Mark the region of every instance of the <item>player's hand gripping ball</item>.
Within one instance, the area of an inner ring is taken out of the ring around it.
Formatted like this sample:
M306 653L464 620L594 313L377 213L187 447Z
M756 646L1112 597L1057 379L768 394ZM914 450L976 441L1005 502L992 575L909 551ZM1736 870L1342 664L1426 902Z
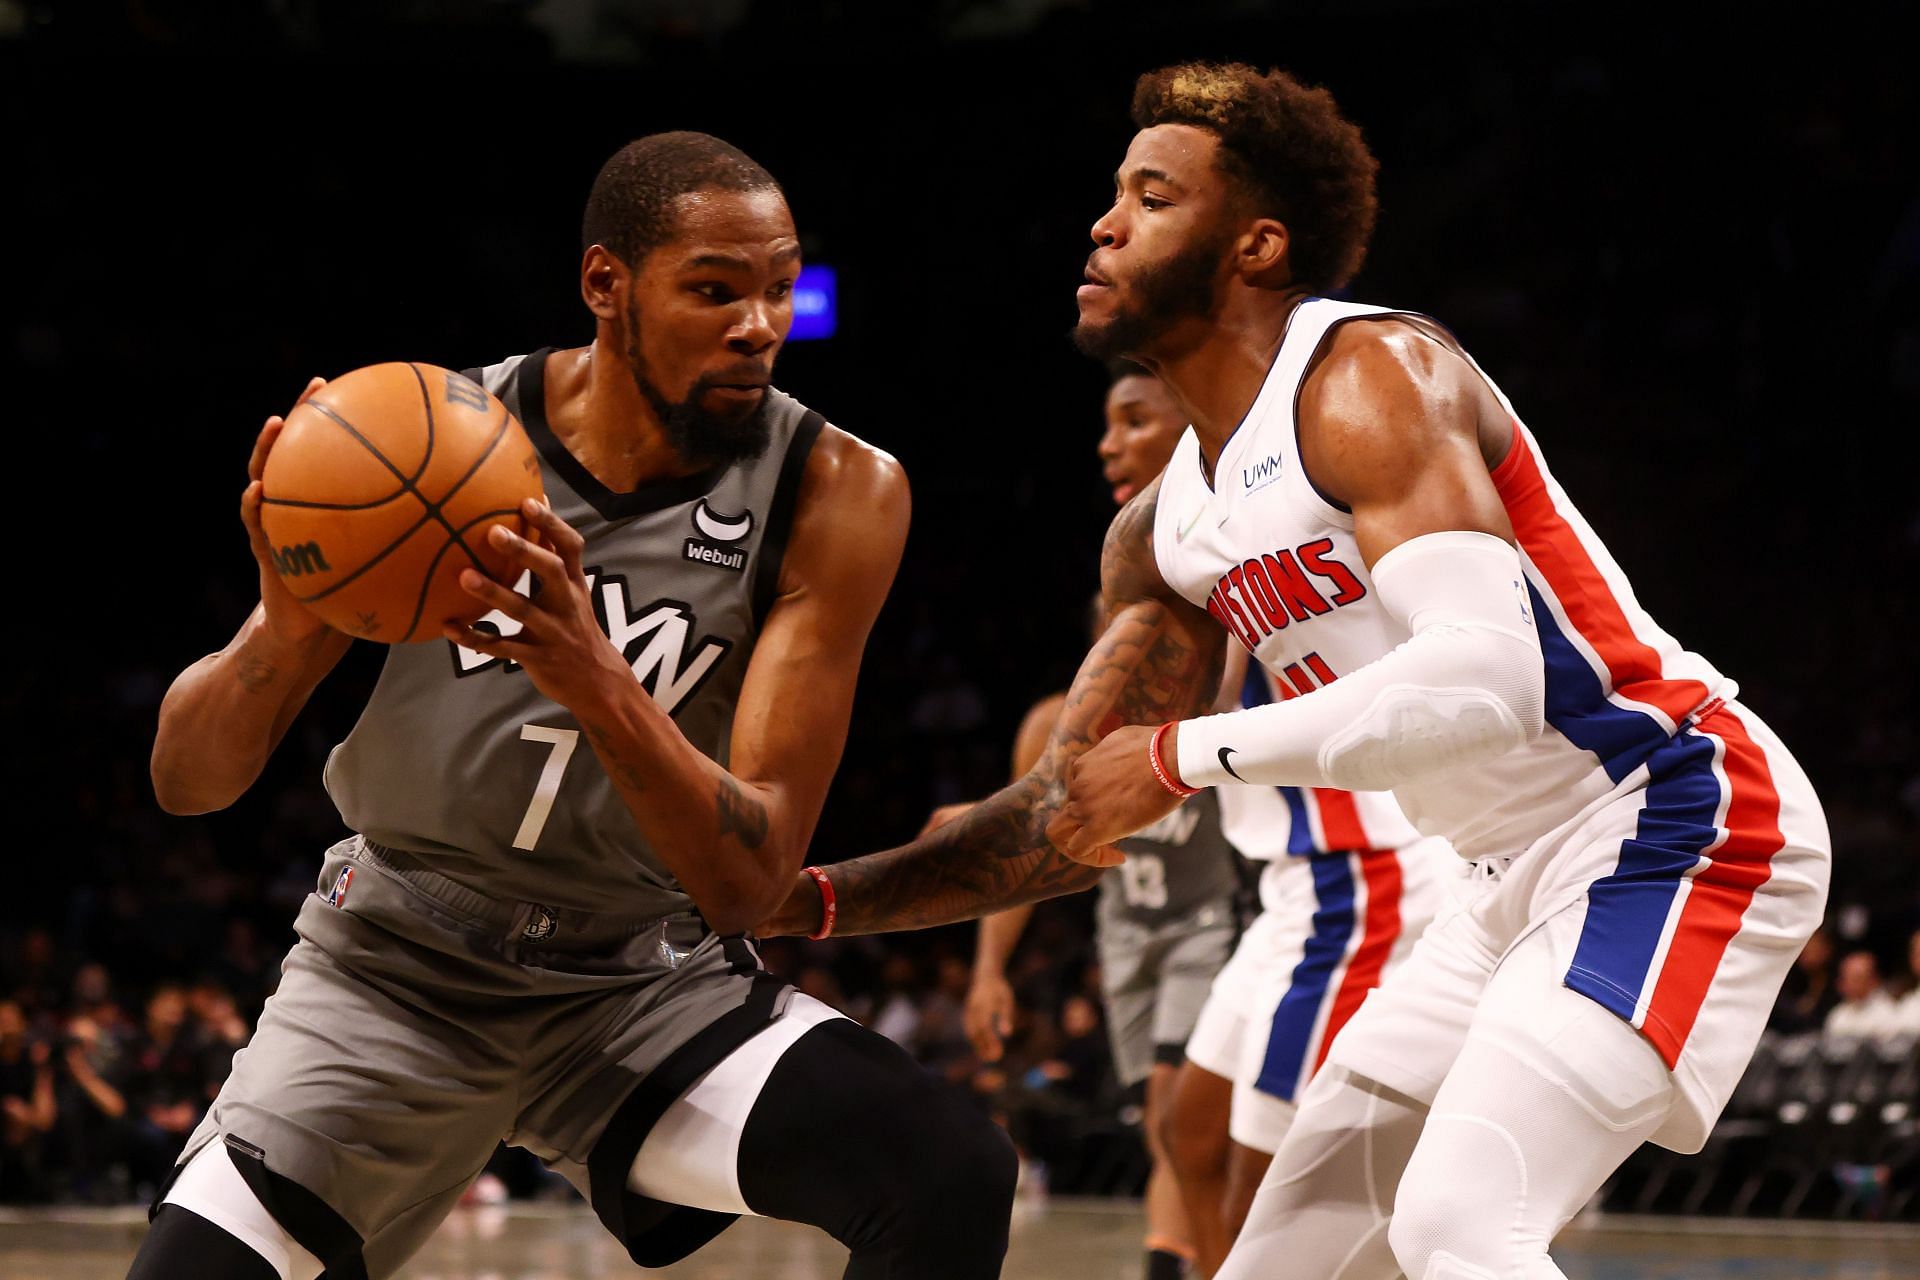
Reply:
M438 639L444 623L477 619L487 607L460 586L459 574L471 568L498 580L514 567L487 535L498 524L525 536L522 500L544 497L538 457L527 435L500 400L460 374L422 363L388 363L361 368L329 383L289 413L264 468L261 521L280 580L300 603L337 630L386 644Z

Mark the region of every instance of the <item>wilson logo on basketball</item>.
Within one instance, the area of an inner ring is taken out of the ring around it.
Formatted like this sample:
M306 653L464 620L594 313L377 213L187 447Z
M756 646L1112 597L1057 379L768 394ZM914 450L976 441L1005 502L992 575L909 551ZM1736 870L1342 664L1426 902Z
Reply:
M283 576L300 576L317 572L331 572L330 567L317 541L309 541L296 546L288 546L273 550L272 557L276 570Z

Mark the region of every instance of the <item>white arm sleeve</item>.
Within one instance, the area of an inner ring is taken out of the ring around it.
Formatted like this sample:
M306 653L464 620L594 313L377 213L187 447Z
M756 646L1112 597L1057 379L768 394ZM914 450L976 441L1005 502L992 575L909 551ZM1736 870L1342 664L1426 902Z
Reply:
M1413 633L1408 640L1378 659L1301 698L1182 722L1176 739L1179 777L1192 787L1232 782L1383 791L1430 774L1504 754L1538 736L1544 725L1544 668L1538 636L1527 604L1524 571L1517 550L1501 538L1480 532L1452 531L1419 536L1390 550L1374 565L1371 574L1379 604Z

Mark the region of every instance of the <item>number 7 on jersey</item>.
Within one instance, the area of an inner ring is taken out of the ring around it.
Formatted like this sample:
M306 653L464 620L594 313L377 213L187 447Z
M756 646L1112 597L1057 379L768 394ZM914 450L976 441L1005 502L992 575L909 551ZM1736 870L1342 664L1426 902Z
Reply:
M577 745L581 733L577 730L528 724L522 727L520 736L524 740L551 743L551 751L539 778L531 801L513 842L515 848L533 850L548 819L567 764Z

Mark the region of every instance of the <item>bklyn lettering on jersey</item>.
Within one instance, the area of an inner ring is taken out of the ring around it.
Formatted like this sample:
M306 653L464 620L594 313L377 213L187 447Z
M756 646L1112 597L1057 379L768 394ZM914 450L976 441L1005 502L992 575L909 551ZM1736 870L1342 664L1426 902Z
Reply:
M602 573L597 567L584 570L598 625L633 668L634 674L660 707L670 714L699 687L732 646L729 640L708 635L696 642L692 638L697 619L687 603L663 597L634 609L626 579L622 575ZM451 643L457 677L467 677L497 666L503 671L520 671L520 666ZM522 624L495 609L482 617L475 625L511 639L523 629ZM513 590L522 595L530 594L532 573L524 571Z

